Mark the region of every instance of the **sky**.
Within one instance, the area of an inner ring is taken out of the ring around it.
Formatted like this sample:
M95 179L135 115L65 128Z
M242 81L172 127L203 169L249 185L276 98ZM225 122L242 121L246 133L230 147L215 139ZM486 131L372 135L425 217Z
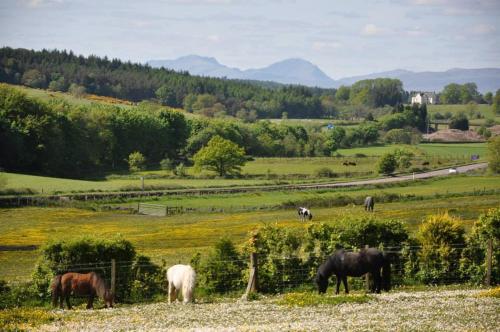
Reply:
M415 71L439 71L454 68L478 68L489 67L500 68L500 0L352 0L348 1L320 0L151 0L136 1L114 0L0 0L0 46L19 47L33 49L64 49L85 55L92 54L143 63L152 59L172 59L191 54L214 57L223 64L242 69L263 67L288 58L300 58L313 62L333 79L397 69L405 69Z

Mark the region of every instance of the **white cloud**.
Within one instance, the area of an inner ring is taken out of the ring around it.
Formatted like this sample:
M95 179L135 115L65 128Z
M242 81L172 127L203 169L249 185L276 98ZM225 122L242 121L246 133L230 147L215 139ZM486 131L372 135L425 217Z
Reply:
M374 24L370 23L371 24L366 24L361 31L361 34L365 36L373 36L385 34L388 32L388 29L379 27Z
M211 34L206 37L207 40L211 42L217 43L221 41L221 37L219 35L215 34Z
M475 34L481 35L494 33L496 30L496 29L493 25L485 24L480 24L473 27L472 32Z
M342 47L342 44L338 42L331 42L321 41L317 41L312 44L312 49L318 51L323 51L337 49Z

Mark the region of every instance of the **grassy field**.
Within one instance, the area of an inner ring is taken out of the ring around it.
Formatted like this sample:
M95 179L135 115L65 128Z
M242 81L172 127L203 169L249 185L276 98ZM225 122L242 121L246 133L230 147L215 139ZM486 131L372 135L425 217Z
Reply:
M192 213L163 217L129 214L114 211L108 212L97 212L72 208L47 208L27 207L23 208L0 209L0 242L4 245L42 245L50 239L69 239L85 235L95 237L113 237L119 234L133 243L139 252L152 256L155 261L166 260L168 264L188 261L195 252L206 253L209 248L223 236L227 236L238 244L245 242L251 230L272 222L285 227L307 227L311 222L302 225L297 219L295 209L275 209L247 212L236 212ZM447 193L469 191L475 187L479 189L500 188L500 182L494 177L460 177L418 183L414 186L379 189L360 189L343 191L339 193L356 196L384 192L421 194L428 195L428 199L413 201L376 204L375 217L386 219L398 219L406 222L410 230L414 230L426 215L447 211L462 218L465 227L469 227L479 215L489 208L499 206L500 200L499 195L468 196L440 198L432 195L436 192ZM293 199L315 200L338 194L337 190L322 192L282 192L229 196L224 195L215 197L183 198L182 205L192 204L198 206L225 206L232 204L255 206L274 204ZM38 252L0 252L0 280L28 279L38 256ZM351 218L366 215L361 206L348 205L330 208L314 208L314 222L334 223L345 217ZM173 200L164 203L172 204Z
M350 180L359 177L376 176L374 168L379 156L396 148L404 147L414 151L419 160L414 163L417 167L424 159L430 162L429 168L438 168L459 163L469 162L471 154L479 154L483 161L486 154L486 144L482 143L472 144L421 144L415 147L393 145L348 149L344 149L337 151L345 157L284 158L256 158L245 165L242 170L243 178L238 179L206 178L210 173L206 172L200 174L194 173L192 168L187 168L187 174L195 178L170 178L172 174L168 171L149 171L128 175L111 174L101 180L79 180L47 177L10 173L3 173L7 181L6 188L16 190L29 188L39 193L50 194L57 192L68 192L77 191L81 192L100 191L139 190L141 186L140 176L144 176L146 189L151 188L161 188L168 189L210 187L245 186L275 184L278 178L281 182L292 183L319 181L314 175L319 168L327 167L341 176L337 180L345 180L344 176L350 173ZM356 166L343 166L344 161L356 162ZM358 153L368 157L355 157Z

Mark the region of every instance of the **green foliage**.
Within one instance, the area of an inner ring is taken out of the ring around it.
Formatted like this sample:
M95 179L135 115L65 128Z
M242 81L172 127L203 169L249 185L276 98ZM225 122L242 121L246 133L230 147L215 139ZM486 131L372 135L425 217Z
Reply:
M477 284L483 284L486 274L486 254L489 241L492 241L492 278L491 282L497 285L500 281L500 208L494 208L481 215L475 223L467 239L467 245L462 254L462 258L460 262L460 267L463 277Z
M397 163L397 165L398 169L404 171L408 169L411 165L411 161L414 156L413 152L403 148L398 148L394 150L393 154Z
M43 298L48 298L50 294L49 286L54 275L69 272L73 272L86 273L94 271L109 281L111 268L111 260L114 259L118 262L132 262L136 254L134 247L130 242L120 238L112 240L107 240L85 237L68 241L58 241L50 242L43 247L41 257L35 268L33 279L35 286ZM123 264L117 264L117 270L116 299L121 300L125 299L129 296L133 279L131 264Z
M420 226L417 233L417 237L422 246L420 253L419 251L420 269L418 276L423 282L428 283L453 282L459 278L459 262L463 246L465 242L465 230L458 219L446 213L444 214L428 216Z
M488 156L489 168L492 172L496 174L500 174L500 136L496 136L491 138L490 138L488 142Z
M393 173L394 173L398 164L394 154L390 153L385 153L387 154L382 155L379 160L377 166L377 170L380 174L389 175Z
M143 170L145 167L146 160L142 153L136 151L131 153L128 157L127 162L129 166L129 170L132 172L137 172Z
M457 129L462 130L464 131L469 130L469 121L465 113L458 113L453 116L449 124L449 128L452 129Z
M192 261L194 267L199 266L198 273L199 286L204 289L209 293L223 293L241 289L243 285L243 274L247 271L245 270L246 264L236 249L232 241L224 237L216 243L214 249L209 255L206 260L199 262L199 256Z
M75 83L73 83L69 86L68 91L73 96L81 98L82 97L86 94L86 90L84 86L79 85Z
M134 261L131 272L133 280L132 282L130 294L130 300L134 302L140 302L153 299L155 295L161 294L163 291L163 287L166 283L166 272L164 267L161 267L153 263L149 257L142 255L138 255Z
M165 158L160 161L160 166L162 170L164 170L171 171L175 169L175 167L174 163L171 159L167 158Z
M339 176L330 168L326 167L322 167L315 170L314 175L319 178L333 178Z
M14 308L12 309L0 310L0 331L16 331L37 330L38 325L47 324L59 320L55 313L39 308L36 309L32 308Z
M402 83L399 79L381 78L370 79L359 81L353 84L350 89L350 101L354 104L362 104L373 107L381 107L386 105L390 105L392 106L402 102L403 96L403 88Z
M317 292L307 292L303 293L289 293L285 294L282 298L277 301L278 304L293 307L302 307L322 305L338 305L348 303L364 303L368 302L373 299L371 296L365 294L363 295L344 295L326 296L322 294L318 294Z
M238 174L246 161L244 149L234 143L219 136L215 136L208 142L207 146L199 150L193 157L196 169L207 169L215 172L220 176L225 176L228 174Z
M499 115L500 113L500 90L499 88L496 92L494 97L493 98L492 105L494 114Z
M442 103L447 104L466 104L472 101L479 102L481 98L479 93L477 90L477 85L474 83L466 83L462 85L454 83L446 85L440 95L440 99Z
M274 293L279 292L286 288L305 283L310 277L307 266L307 262L303 262L300 258L300 250L302 237L298 230L291 230L282 228L275 226L268 225L253 232L244 252L248 253L252 252L257 253L258 258L259 280L259 290L263 292Z
M410 130L404 129L391 129L385 134L384 139L387 143L402 144L411 144L412 142L412 133Z

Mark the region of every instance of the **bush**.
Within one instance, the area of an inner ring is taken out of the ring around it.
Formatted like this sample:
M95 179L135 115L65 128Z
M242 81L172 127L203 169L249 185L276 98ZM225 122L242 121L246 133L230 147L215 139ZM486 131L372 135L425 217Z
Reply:
M151 262L150 258L143 255L138 255L133 264L131 273L132 273L133 282L131 287L130 298L133 302L140 302L153 299L155 295L161 294L163 291L163 287L166 283L166 271L165 266L161 267Z
M199 262L200 256L195 257L192 264L195 269L199 271L198 276L199 286L209 293L224 293L240 289L243 285L243 273L246 271L245 266L245 261L237 251L231 240L224 238L217 242L213 251L209 254L208 258L204 261Z
M475 223L468 238L467 245L462 254L461 265L461 270L464 277L470 279L473 283L480 284L483 282L486 275L486 253L489 240L493 241L492 266L492 283L497 285L500 281L500 208L490 209L487 213L480 215L479 219Z
M467 116L463 113L459 113L454 116L451 119L449 126L450 129L458 129L464 131L469 130L469 122Z
M388 175L393 174L396 169L397 165L397 161L394 155L390 153L386 153L379 159L377 168L379 173L381 174Z
M489 168L493 173L500 174L500 136L495 136L488 141L488 154Z
M112 240L105 240L86 237L69 241L60 241L50 242L42 248L42 255L36 266L33 278L34 283L38 291L43 298L50 298L50 291L49 287L54 275L69 272L87 273L93 271L99 274L109 282L111 267L111 260L114 259L118 262L132 262L136 255L134 247L130 242L120 238ZM119 301L125 299L129 296L133 277L131 269L131 264L123 264L117 264L116 299Z
M246 253L255 252L258 256L259 282L259 290L263 292L274 293L279 292L286 288L301 285L306 282L310 281L312 276L309 271L308 265L299 258L301 243L301 236L298 230L291 230L268 225L253 233L245 249Z
M420 264L419 279L426 283L451 283L459 280L459 262L463 245L465 241L464 235L465 231L458 219L446 213L445 214L428 216L427 218L420 226L417 233L417 237L422 246L419 256Z
M315 173L315 177L332 178L337 177L337 174L331 169L327 167L323 167L316 169L314 175Z

